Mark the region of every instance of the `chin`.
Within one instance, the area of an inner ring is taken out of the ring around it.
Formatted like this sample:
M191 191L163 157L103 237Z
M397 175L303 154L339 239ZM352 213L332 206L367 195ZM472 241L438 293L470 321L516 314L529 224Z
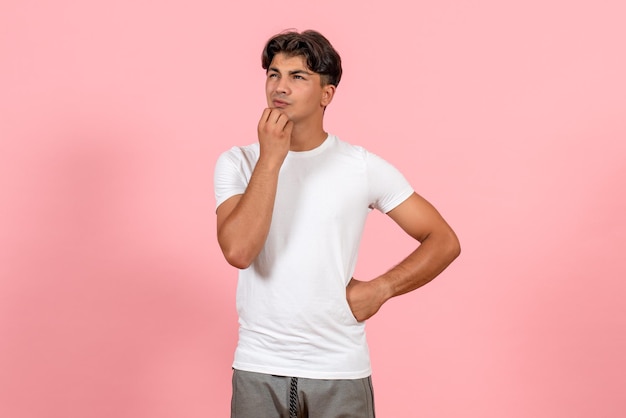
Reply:
M294 120L293 115L291 112L287 111L286 111L283 109L280 110L287 116L290 121L293 121Z

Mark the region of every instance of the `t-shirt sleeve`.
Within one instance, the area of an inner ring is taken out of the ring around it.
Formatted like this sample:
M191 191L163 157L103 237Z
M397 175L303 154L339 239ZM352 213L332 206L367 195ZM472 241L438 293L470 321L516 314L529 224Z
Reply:
M214 189L216 204L216 209L225 201L229 198L236 195L244 193L247 187L248 182L242 170L240 150L236 147L221 154L216 163L214 173Z
M366 161L367 163L367 170L370 207L377 209L383 213L387 213L399 205L407 199L414 193L414 189L398 169L377 155L368 152Z

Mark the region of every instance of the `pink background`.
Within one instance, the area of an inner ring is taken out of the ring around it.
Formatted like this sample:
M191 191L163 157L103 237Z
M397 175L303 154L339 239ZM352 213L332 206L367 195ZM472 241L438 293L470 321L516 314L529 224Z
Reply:
M234 300L236 271L225 263L216 244L212 172L218 154L233 145L255 142L257 120L265 104L259 56L265 39L284 28L316 28L328 36L344 57L344 78L327 113L326 128L345 140L363 145L399 166L419 192L434 203L458 232L464 253L440 278L417 292L391 301L368 323L379 417L616 417L626 411L626 265L623 254L626 225L626 101L625 8L623 1L471 1L279 2L137 1L3 0L0 11L0 416L10 418L224 417L228 415L232 353L237 339ZM414 245L384 215L373 213L366 230L356 277L369 279L399 261Z

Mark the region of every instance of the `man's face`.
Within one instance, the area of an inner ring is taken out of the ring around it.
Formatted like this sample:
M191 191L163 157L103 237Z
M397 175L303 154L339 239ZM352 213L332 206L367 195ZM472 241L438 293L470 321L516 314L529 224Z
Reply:
M334 86L328 85L322 87L320 75L308 69L303 55L290 57L280 52L273 59L267 71L266 86L266 95L268 107L281 109L295 123L311 120L322 117L324 108L330 101L334 92Z

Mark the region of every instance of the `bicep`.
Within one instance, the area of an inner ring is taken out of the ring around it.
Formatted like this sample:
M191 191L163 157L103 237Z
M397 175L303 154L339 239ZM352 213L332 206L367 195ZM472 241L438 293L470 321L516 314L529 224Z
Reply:
M451 228L432 204L416 193L414 193L399 205L387 213L405 232L417 240L421 242L434 232L451 232Z
M219 235L224 222L230 215L236 207L240 200L243 195L239 194L231 197L227 199L217 207L216 211L217 225L217 231Z

